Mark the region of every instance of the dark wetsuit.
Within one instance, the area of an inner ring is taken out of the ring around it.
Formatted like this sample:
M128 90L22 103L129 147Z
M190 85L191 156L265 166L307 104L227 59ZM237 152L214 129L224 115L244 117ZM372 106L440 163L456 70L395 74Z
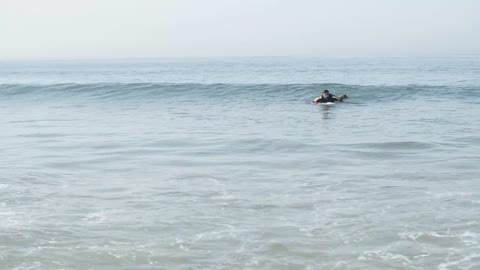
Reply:
M332 102L332 103L336 101L333 96L334 95L330 94L329 95L326 99L322 94L321 98L316 100L316 103L325 103Z

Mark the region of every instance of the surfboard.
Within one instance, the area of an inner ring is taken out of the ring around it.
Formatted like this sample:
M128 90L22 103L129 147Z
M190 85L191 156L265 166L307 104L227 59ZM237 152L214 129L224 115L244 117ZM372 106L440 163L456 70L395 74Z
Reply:
M333 102L328 102L324 103L318 103L318 104L330 106L331 105L335 105L335 103Z

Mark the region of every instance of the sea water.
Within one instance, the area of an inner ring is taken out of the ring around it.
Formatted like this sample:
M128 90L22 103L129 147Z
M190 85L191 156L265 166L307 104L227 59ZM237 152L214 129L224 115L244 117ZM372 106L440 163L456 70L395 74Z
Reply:
M291 58L163 59L67 61L0 62L0 269L380 269L480 269L480 57L450 57L446 58L319 59ZM328 106L310 104L325 89L350 96L346 102Z

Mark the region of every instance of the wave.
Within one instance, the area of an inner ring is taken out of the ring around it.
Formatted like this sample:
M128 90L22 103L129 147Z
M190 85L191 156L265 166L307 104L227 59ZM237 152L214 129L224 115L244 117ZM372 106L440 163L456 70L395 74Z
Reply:
M185 83L181 84L167 83L103 83L81 84L68 83L70 84L46 84L42 85L24 84L0 84L0 96L7 97L27 97L31 96L51 98L50 97L63 98L82 97L101 100L110 99L114 100L145 99L150 99L170 97L199 98L227 98L231 99L258 96L270 99L276 99L293 100L304 99L308 100L313 97L320 95L324 89L329 89L332 93L340 95L345 94L360 100L395 100L407 97L414 99L418 97L437 98L452 96L456 98L467 97L480 97L480 86L441 86L419 85L353 85L329 83L325 84L211 84Z

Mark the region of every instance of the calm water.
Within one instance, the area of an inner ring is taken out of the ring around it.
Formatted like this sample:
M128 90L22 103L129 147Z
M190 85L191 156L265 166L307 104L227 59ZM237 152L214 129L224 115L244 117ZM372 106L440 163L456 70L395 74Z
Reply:
M81 62L0 62L0 269L385 269L480 269L480 57L458 58L398 59L305 59L283 58L221 59L172 59ZM349 94L347 102L327 107L308 104L326 87L336 94Z

